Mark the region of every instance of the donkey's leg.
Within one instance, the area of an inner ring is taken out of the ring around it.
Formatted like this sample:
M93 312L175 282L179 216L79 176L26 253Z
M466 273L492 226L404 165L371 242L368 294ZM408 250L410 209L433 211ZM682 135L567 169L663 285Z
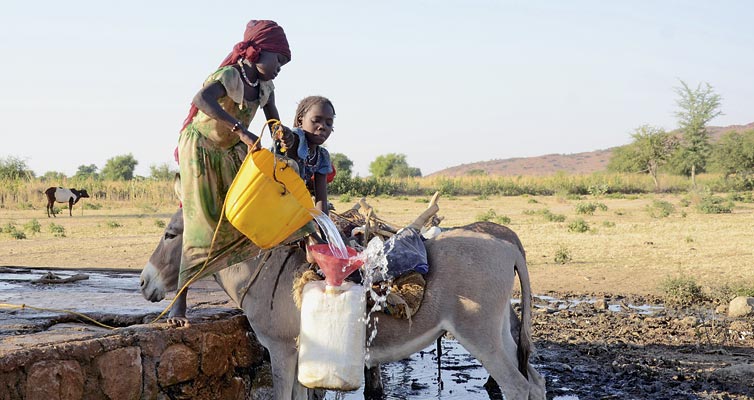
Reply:
M384 389L383 384L381 379L381 375L380 366L366 367L365 365L364 372L365 379L364 390L364 395L366 399L381 399L384 395Z
M529 400L546 400L546 382L544 377L532 366L528 364L527 368L529 385L530 394L529 392Z
M465 324L451 331L462 346L478 359L495 381L501 384L501 389L506 398L511 400L528 399L529 395L529 384L527 380L518 370L517 351L516 343L510 332L510 325L509 316L510 308L506 308L501 318L489 316L477 323Z
M271 363L271 369L273 380L273 388L276 400L286 400L290 399L299 400L307 399L306 388L299 384L296 378L297 364L297 355L296 348L291 344L273 343L267 346L270 355Z

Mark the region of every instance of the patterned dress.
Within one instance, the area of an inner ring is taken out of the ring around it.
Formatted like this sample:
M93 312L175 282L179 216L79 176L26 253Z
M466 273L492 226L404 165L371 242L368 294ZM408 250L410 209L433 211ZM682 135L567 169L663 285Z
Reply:
M212 238L223 211L222 207L227 192L247 153L247 145L240 141L239 136L224 125L200 111L180 134L178 149L179 154L184 222L183 247L183 256L180 268L179 285L182 285L203 268L212 246L210 262L200 275L205 276L250 256L255 249L249 246L250 241L224 218L213 245ZM259 108L266 105L274 89L272 81L259 81L259 99L252 101L244 100L244 86L239 72L230 65L219 69L207 78L205 85L218 81L225 87L227 95L218 100L222 108L247 126L251 122Z

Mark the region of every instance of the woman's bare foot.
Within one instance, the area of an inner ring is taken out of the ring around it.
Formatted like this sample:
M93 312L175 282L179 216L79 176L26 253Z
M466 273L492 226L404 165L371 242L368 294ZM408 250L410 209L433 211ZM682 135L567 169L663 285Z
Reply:
M188 319L186 318L187 300L187 293L188 289L186 289L178 296L173 305L168 315L166 322L176 327L187 327L190 325Z

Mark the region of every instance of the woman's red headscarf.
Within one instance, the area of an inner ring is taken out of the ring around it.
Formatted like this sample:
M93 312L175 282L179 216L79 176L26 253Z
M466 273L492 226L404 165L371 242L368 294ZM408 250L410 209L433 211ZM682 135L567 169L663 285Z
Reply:
M237 63L239 59L245 59L251 62L256 62L259 58L260 52L265 51L282 54L291 60L291 53L287 39L283 29L276 22L269 20L250 20L246 27L243 40L235 45L232 51L223 61L218 68L230 65ZM182 130L191 122L199 110L192 103L188 116L187 116L181 129Z

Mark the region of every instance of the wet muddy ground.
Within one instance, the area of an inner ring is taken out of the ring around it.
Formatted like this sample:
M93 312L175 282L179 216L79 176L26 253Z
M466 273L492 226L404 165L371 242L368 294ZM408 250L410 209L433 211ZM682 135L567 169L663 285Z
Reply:
M531 361L547 380L548 399L568 400L609 399L754 399L754 325L752 320L732 320L706 307L679 309L666 309L659 299L636 296L628 297L598 294L549 293L535 298L536 307L533 317L533 336L538 350ZM386 399L496 399L501 397L484 389L487 373L453 338L444 338L441 365L442 388L437 381L436 349L432 346L404 361L383 366L382 375L386 390ZM339 396L347 400L364 398L358 391ZM330 394L328 400L340 397Z
M660 299L635 296L628 297L605 295L581 295L569 293L552 293L559 304L554 308L552 302L540 299L534 319L533 334L539 349L535 361L546 376L550 395L572 395L584 399L754 399L754 319L732 320L705 306L677 309L655 308L662 305ZM585 298L605 300L595 303L574 301Z
M533 335L537 350L531 361L547 379L548 399L754 399L754 319L731 320L707 307L700 306L680 310L665 308L657 298L603 294L547 293L536 296L533 320ZM154 304L142 299L138 291L138 273L119 271L89 271L89 279L62 285L35 285L29 281L41 277L48 271L0 268L0 302L71 309L100 316L109 315L109 321L116 321L119 314L123 322L141 322L146 315L153 315L167 305L166 301ZM432 346L406 360L383 366L382 373L387 399L478 399L501 398L494 394L490 395L483 387L487 375L483 368L451 338L444 338L441 365L442 387L438 382L436 349ZM0 309L0 336L15 335L15 346L19 345L19 335L44 329L59 313L51 311ZM226 299L224 292L210 281L190 294L189 303L212 302L216 304ZM329 393L327 398L359 399L364 397L358 391L337 395ZM64 277L80 271L56 271Z

